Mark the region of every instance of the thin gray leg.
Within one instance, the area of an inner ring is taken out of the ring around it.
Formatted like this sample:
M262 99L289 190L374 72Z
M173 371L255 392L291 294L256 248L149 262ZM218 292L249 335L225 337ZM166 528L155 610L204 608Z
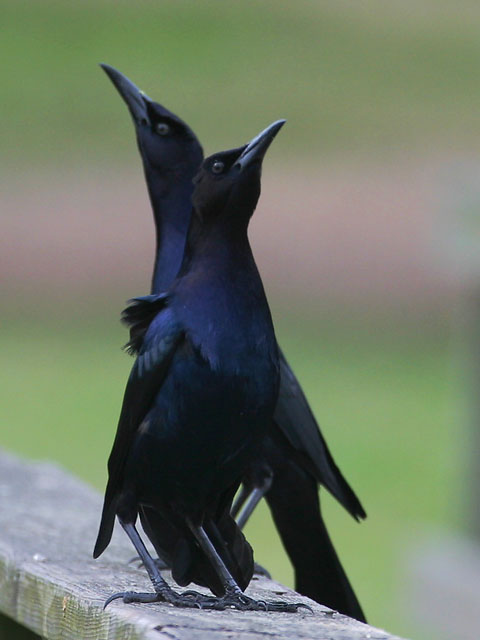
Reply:
M133 544L139 556L145 567L154 587L155 593L118 592L114 594L107 599L104 605L104 608L114 600L120 598L126 603L141 603L164 602L172 604L177 607L198 608L203 608L215 599L193 591L183 594L176 593L168 584L161 575L155 561L151 556L145 546L133 523L125 523L120 520L120 523Z
M243 506L249 495L249 491L243 483L240 490L240 491L232 506L231 511L231 516L236 519L239 512Z
M270 489L272 482L272 477L266 477L262 485L256 487L250 494L239 514L236 519L238 525L242 530L259 502Z
M233 608L246 611L259 611L296 612L300 607L304 607L312 611L309 607L301 603L276 602L258 601L246 596L239 587L202 527L198 525L194 525L191 521L187 519L187 523L190 529L196 538L201 548L215 569L224 586L225 591L225 595L216 599L216 602L208 606L208 608L223 610L227 608Z

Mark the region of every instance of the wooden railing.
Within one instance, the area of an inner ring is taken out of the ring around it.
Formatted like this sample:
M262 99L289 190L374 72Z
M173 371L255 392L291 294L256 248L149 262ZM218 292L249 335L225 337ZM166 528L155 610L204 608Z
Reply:
M301 610L297 614L226 611L222 612L178 609L164 604L126 604L116 600L104 611L103 602L113 591L124 590L150 591L151 587L144 569L127 564L133 552L123 532L117 531L107 551L98 561L92 560L92 550L101 508L101 496L94 490L53 464L26 462L0 451L0 613L0 639L7 638L11 640L40 637L49 639L110 640L231 640L319 639L338 640L395 640L394 636L334 612L265 577L255 577L246 592L258 599L281 599L306 602L313 611Z

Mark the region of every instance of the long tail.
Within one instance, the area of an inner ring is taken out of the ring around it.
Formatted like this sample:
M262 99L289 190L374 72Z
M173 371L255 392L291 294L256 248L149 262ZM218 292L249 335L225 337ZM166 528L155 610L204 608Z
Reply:
M288 459L294 452L304 457L305 468L310 470L320 484L324 485L330 492L356 520L365 518L366 514L359 500L333 459L325 439L302 389L295 375L289 365L283 353L280 351L280 389L274 416L274 423L279 437L281 433L290 445L285 451Z
M273 484L266 496L267 501L284 546L295 570L295 587L298 592L320 603L365 623L365 617L357 598L341 564L329 536L321 514L316 481L294 461L291 461L275 474Z

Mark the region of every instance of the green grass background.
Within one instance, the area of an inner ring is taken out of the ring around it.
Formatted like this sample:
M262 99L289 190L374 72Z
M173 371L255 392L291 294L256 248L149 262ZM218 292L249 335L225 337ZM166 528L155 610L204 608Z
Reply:
M362 162L365 157L379 161L407 153L426 157L479 150L480 7L470 1L379 2L254 0L246 2L205 1L45 1L1 0L0 27L1 49L0 160L5 175L28 176L40 169L56 183L65 168L82 170L135 162L125 109L96 63L106 61L127 74L150 95L174 109L191 124L210 151L243 142L272 120L286 116L290 123L271 150L277 162L314 164L319 158ZM458 428L462 395L452 364L453 349L445 323L392 321L388 313L367 318L357 309L313 308L301 303L301 311L286 310L273 300L279 338L307 392L335 456L370 513L367 522L357 526L327 495L324 500L327 521L337 547L371 623L415 638L419 632L401 600L407 545L423 528L463 526L464 501L462 469L466 438ZM88 317L79 312L68 291L60 313L45 289L34 303L4 298L5 309L22 308L22 313L9 312L3 320L0 349L7 374L0 387L1 444L28 457L54 459L101 490L130 360L119 349L126 336L117 321L118 300L103 300L98 310L93 299ZM291 583L291 572L263 507L247 529L259 561L269 567L276 578Z
M212 151L229 139L246 140L262 125L280 117L288 117L290 132L277 140L277 153L314 158L318 153L411 150L429 154L441 145L477 149L479 136L477 122L480 93L477 70L480 59L480 7L467 0L456 2L425 0L405 3L365 0L361 2L298 0L251 0L244 2L177 0L129 2L125 0L43 1L1 0L2 55L0 61L2 84L1 155L19 163L45 161L62 165L104 159L113 162L129 149L132 141L124 135L124 117L112 117L124 109L96 65L103 60L119 68L156 99L178 109Z
M452 389L449 342L444 331L407 333L393 325L373 330L371 326L324 319L320 324L283 313L277 329L281 341L305 388L337 460L361 498L370 517L359 526L324 492L322 502L332 537L371 622L403 634L415 634L415 624L401 611L408 572L404 564L409 544L427 528L437 525L452 527L461 522L462 441L452 419L457 406ZM100 489L104 488L106 459L110 450L124 386L131 362L118 346L126 339L114 316L91 324L39 326L11 322L4 329L1 348L4 360L8 363L8 374L2 386L1 423L10 426L2 438L3 445L28 457L54 459ZM269 568L278 579L292 585L291 571L264 506L248 526L247 535L254 545L257 560Z

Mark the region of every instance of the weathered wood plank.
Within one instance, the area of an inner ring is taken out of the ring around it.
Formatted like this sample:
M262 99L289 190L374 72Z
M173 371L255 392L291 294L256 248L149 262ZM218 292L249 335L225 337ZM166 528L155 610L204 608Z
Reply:
M147 591L152 590L144 570L126 564L133 552L123 532L116 531L111 545L98 561L92 559L92 551L101 509L101 495L54 465L43 463L26 463L8 454L0 453L0 611L45 638L53 640L163 640L194 640L206 638L254 640L264 637L274 640L322 638L333 640L396 640L393 636L381 630L357 622L321 606L266 578L256 578L247 591L251 596L263 599L281 598L292 601L304 600L315 612L302 611L296 614L228 611L218 612L177 609L165 604L127 605L117 600L103 612L103 601L114 591L125 589Z

